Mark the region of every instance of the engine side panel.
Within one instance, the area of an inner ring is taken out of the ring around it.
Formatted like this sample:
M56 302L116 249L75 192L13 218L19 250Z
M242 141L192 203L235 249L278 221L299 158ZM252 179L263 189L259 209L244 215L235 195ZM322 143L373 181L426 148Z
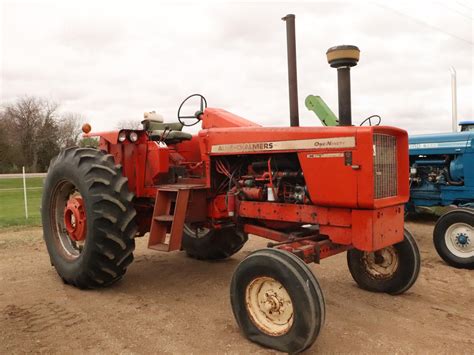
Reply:
M329 152L328 151L322 152L318 151L302 152L298 153L298 157L302 167L311 200L314 204L325 206L350 207L355 207L358 205L357 182L357 175L351 166L346 163L345 153L352 153L353 149L352 150Z

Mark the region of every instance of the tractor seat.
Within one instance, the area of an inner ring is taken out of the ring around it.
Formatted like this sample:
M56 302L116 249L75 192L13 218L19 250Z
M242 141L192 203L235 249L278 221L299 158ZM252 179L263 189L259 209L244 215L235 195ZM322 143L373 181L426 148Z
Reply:
M176 144L186 140L190 140L192 139L192 135L186 132L176 131L171 130L171 132L168 128L168 130L166 130L165 136L163 140L166 144ZM161 138L165 130L154 130L149 133L149 138L153 141L157 141L161 140Z
M183 125L178 122L169 123L165 123L155 120L150 119L146 119L141 122L145 130L149 132L149 138L154 141L159 141L165 132L165 136L163 140L166 144L174 144L179 143L183 141L192 139L192 135L186 132L182 132Z

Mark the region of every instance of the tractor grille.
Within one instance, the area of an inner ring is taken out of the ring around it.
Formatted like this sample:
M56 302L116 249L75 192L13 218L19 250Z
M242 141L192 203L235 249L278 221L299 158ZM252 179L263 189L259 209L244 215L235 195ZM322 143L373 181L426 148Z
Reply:
M378 199L390 197L397 195L397 144L396 137L383 134L374 134L373 138L374 142L374 198Z

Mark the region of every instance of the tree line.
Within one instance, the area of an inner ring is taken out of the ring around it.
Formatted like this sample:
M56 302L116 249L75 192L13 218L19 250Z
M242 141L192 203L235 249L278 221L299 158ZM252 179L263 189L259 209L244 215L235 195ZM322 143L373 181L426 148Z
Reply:
M81 125L83 120L80 114L69 112L63 113L59 111L59 105L53 101L38 97L26 96L0 107L0 173L19 173L24 165L28 172L46 172L51 159L58 154L61 149L71 146L81 144Z

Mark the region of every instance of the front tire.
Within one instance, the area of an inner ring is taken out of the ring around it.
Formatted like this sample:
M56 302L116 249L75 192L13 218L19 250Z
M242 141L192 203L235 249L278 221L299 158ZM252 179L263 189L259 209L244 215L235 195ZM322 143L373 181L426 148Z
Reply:
M133 253L135 246L134 237L137 231L135 219L136 213L132 203L133 194L128 191L127 180L121 173L121 168L115 165L113 157L95 149L73 147L65 150L52 162L45 180L42 201L42 213L43 235L52 264L65 283L81 288L95 288L109 285L122 278L128 266L133 260Z
M276 249L263 249L252 253L239 264L233 275L230 289L232 309L237 322L241 330L248 339L263 346L290 353L298 353L310 347L314 342L324 324L325 314L325 304L323 295L315 276L303 261L291 253Z
M433 233L433 240L436 250L441 258L450 265L457 268L474 269L474 210L463 208L457 208L446 213L439 218L435 226Z
M418 277L420 268L420 254L416 242L410 232L405 229L403 241L393 245L374 252L366 252L355 249L352 249L347 252L347 261L350 273L358 285L363 289L373 292L383 292L395 295L400 294L405 292L414 284Z

